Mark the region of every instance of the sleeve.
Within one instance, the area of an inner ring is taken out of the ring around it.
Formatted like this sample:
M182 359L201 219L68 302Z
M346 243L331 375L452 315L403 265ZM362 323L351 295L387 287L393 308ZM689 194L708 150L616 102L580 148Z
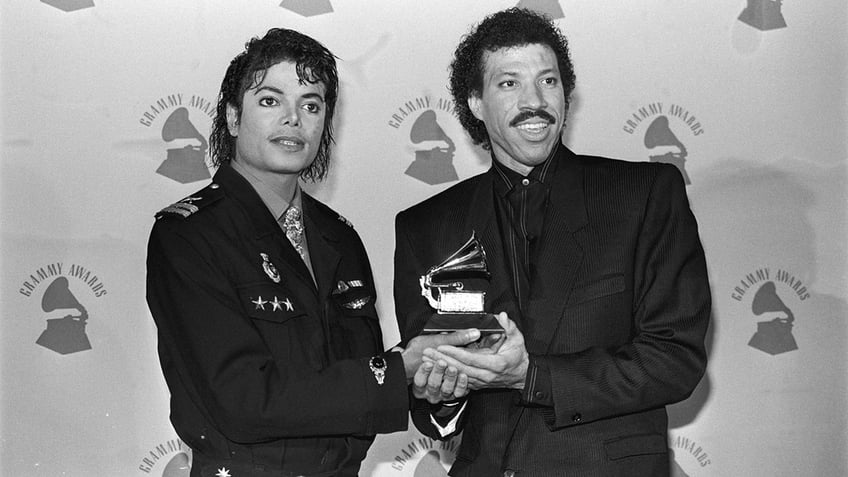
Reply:
M430 421L434 426L438 432L441 438L446 438L457 433L459 422L463 415L467 404L467 400L463 400L447 403L442 403L439 409L433 409L430 413Z
M403 346L420 333L433 311L419 292L419 278L427 269L414 252L416 249L412 243L410 227L406 224L407 216L404 212L397 215L395 224L396 242L394 261L394 297L397 320ZM434 413L438 408L425 400L417 399L409 392L409 398L411 403L410 410L412 421L418 430L429 437L440 440L445 440L461 432L465 409L466 398L461 400L456 412L444 418L435 417Z
M240 305L238 292L220 263L219 248L227 245L218 244L211 238L169 225L167 220L160 220L154 227L148 247L147 270L147 301L159 331L163 368L171 393L180 395L179 402L191 402L193 408L230 440L241 443L253 443L288 437L349 434L368 435L405 429L407 425L408 397L404 367L399 353L386 353L387 369L384 383L379 385L369 366L369 358L340 360L321 370L293 362L282 365L274 359L260 334ZM172 418L179 420L178 410L172 409Z
M406 224L406 215L402 212L396 218L395 230L396 234L394 262L394 298L397 320L403 346L420 333L433 311L424 297L420 293L419 277L427 271L428 266L423 265L415 252L416 249L411 239L411 232Z
M635 249L634 259L633 338L625 345L612 349L590 348L574 354L548 356L544 358L549 369L553 406L541 409L550 428L570 426L615 416L657 408L682 400L689 396L705 372L707 359L704 342L711 309L711 299L704 253L699 239L696 221L690 209L682 178L674 167L659 167L645 206L644 218Z
M525 385L521 395L522 403L532 406L553 406L553 402L551 390L551 375L547 357L530 354L529 361Z

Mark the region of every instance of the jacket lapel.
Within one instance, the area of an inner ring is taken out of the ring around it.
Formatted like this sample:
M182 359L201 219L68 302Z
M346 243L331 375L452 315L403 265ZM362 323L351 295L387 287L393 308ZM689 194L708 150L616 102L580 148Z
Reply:
M324 297L329 296L335 286L336 273L342 256L336 248L340 240L334 232L342 223L337 220L331 220L318 208L314 198L303 192L302 197L302 203L304 211L306 234L310 257L320 296Z
M540 240L535 273L530 282L530 297L527 315L534 317L534 329L533 336L538 337L538 343L527 343L533 346L535 352L542 352L547 350L563 315L562 311L569 297L579 267L583 258L583 250L576 237L576 233L587 225L587 217L583 184L583 167L571 151L561 145L555 160L559 161L551 186L550 199L547 209L544 229Z
M238 202L248 217L248 221L254 228L254 237L259 248L269 254L272 263L279 268L283 281L294 277L310 286L314 292L315 286L308 269L298 253L290 243L279 225L262 200L247 180L230 167L225 165L220 167L213 180L226 190L234 201Z

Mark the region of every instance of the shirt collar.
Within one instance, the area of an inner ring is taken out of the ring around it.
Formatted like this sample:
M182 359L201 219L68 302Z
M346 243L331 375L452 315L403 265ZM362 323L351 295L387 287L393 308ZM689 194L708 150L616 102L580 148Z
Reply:
M254 189L273 216L277 221L283 215L290 205L294 205L302 210L301 190L299 184L296 187L294 195L291 199L283 197L279 194L270 186L252 173L240 163L235 160L230 162L232 168L246 179Z
M495 175L494 186L495 190L500 196L504 197L513 189L514 185L520 182L525 176L505 166L495 159L494 154L492 154L492 165L491 169ZM543 184L547 184L556 171L556 163L555 156L560 145L557 141L544 162L534 167L526 177L531 179L535 179Z

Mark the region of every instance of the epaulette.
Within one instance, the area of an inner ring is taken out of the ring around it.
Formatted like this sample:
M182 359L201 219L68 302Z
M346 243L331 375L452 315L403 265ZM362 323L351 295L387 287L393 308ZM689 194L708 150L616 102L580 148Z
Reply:
M353 224L348 219L341 215L338 215L338 219L352 229L354 228Z
M156 220L168 216L179 216L186 218L223 197L223 192L218 184L212 182L209 186L164 208L155 214Z

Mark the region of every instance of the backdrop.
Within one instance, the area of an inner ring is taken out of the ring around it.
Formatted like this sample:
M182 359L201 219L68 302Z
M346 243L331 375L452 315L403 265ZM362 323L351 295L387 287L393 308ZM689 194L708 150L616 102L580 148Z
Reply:
M4 0L0 6L2 71L2 267L0 474L7 476L186 476L191 451L178 439L168 420L168 393L159 369L154 325L144 299L145 247L155 211L205 186L212 172L204 164L216 95L227 64L249 38L281 25L320 38L340 59L341 90L337 144L329 180L308 189L352 221L366 244L377 280L386 344L398 340L391 293L395 213L489 167L489 156L472 145L456 119L447 87L447 66L459 38L488 13L518 4L550 13L569 38L578 77L564 141L574 151L633 160L673 162L688 176L688 191L706 249L714 301L708 373L690 399L671 407L670 444L675 476L848 476L846 271L848 6L844 0L595 1L557 0L254 0L245 2L201 0ZM459 442L434 443L413 430L379 437L363 467L362 476L444 476Z

